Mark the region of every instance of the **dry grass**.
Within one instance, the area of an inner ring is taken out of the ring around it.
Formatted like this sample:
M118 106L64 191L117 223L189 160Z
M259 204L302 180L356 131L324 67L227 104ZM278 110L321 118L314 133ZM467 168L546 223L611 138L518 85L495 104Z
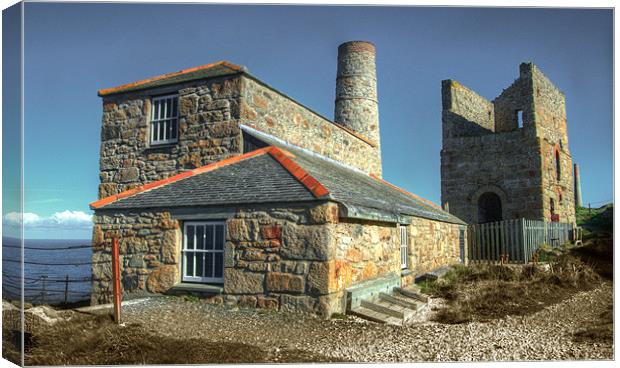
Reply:
M504 317L508 315L526 315L540 310L546 306L563 300L578 291L589 290L600 284L600 276L588 265L580 259L569 254L562 254L549 264L549 269L545 270L540 266L531 265L523 266L479 265L457 267L443 278L425 285L425 290L434 296L448 300L447 306L437 310L433 318L435 321L452 324L473 321L482 321Z
M113 323L110 316L92 316L88 315L67 322L63 322L37 333L33 347L26 355L26 365L99 365L162 364L205 364L262 363L278 361L297 362L325 362L334 360L297 350L267 351L255 346L232 342L217 342L196 338L175 338L158 335L138 323L119 326Z

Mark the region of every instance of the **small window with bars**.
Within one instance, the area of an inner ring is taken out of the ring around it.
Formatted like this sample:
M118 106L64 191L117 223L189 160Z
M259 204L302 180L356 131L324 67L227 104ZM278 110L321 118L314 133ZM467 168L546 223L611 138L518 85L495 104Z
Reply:
M166 96L154 97L152 99L151 122L150 127L150 142L154 145L174 143L178 141L178 95L170 95Z
M400 245L401 265L401 269L405 269L408 268L408 247L409 243L408 232L408 227L405 225L400 225Z

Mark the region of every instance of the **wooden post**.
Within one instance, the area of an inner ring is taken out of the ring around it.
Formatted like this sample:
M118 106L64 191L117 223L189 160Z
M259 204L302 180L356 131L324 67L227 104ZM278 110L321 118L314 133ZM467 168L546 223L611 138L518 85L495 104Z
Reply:
M121 310L121 297L120 282L119 259L119 251L118 238L112 238L112 269L113 283L114 305L114 319L117 324L120 324Z
M45 304L46 302L46 283L47 277L48 276L45 275L41 276L42 284L42 292L41 290L42 296L42 304Z

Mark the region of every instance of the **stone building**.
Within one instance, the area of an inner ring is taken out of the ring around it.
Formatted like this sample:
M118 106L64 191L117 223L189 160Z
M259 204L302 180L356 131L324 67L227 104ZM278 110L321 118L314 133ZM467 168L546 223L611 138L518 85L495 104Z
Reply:
M465 223L434 204L394 186L382 179L374 45L356 40L339 46L338 55L335 118L332 122L251 75L244 67L220 62L98 91L103 100L99 200L90 204L94 211L92 304L108 302L111 297L110 245L112 237L119 237L123 292L132 293L198 292L211 295L211 300L284 310L304 311L325 316L345 312L348 290L379 284L393 286L410 284L415 276L465 259Z
M446 79L442 83L442 116L443 142L441 154L441 197L444 208L448 207L449 212L469 223L481 223L506 219L524 218L573 223L575 219L572 161L569 148L564 94L532 63L521 63L519 77L493 101L489 101L455 81Z

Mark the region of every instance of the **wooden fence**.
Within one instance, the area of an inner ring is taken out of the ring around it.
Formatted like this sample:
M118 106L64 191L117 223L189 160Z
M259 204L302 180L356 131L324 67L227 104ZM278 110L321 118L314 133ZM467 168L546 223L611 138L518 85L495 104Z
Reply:
M571 242L575 240L574 234L576 229L574 224L521 219L516 219L482 224L473 224L468 226L468 258L470 262L496 262L527 263L531 260L534 253L539 249L542 244L547 244L553 247L557 247L567 242Z

